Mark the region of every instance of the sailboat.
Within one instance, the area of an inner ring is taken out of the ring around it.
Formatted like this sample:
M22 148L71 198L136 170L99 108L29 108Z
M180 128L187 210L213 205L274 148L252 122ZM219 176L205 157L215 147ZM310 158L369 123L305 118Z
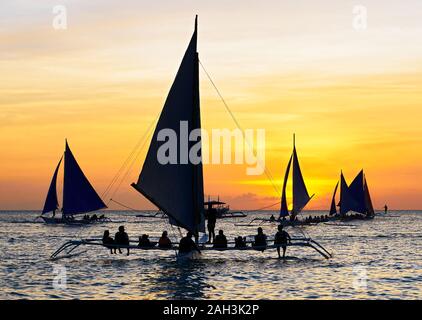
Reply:
M293 151L288 163L285 174L283 184L281 202L280 212L279 219L285 224L298 224L297 216L305 207L313 197L314 195L310 196L307 190L303 176L300 167L295 144L295 134L293 137ZM286 191L291 165L292 167L292 209L289 214L287 200ZM290 222L286 221L286 217L290 217Z
M208 244L203 241L199 241L200 234L205 232L204 195L204 186L202 161L188 161L186 157L193 146L200 147L201 140L195 142L189 141L185 149L178 152L181 162L164 164L159 161L159 153L162 147L168 142L158 138L163 129L168 133L170 128L180 136L182 129L181 122L185 126L183 130L188 133L201 128L199 85L199 62L197 48L197 29L198 25L196 16L194 31L166 100L152 137L146 157L137 182L130 185L146 198L168 217L170 224L186 230L194 235L197 245L201 252L213 250L222 251L275 249L281 245L269 244L264 248L254 246L252 240L245 241L245 247L236 247L234 241L229 241L226 248L214 248L212 244ZM65 243L51 255L51 259L57 259L64 251L69 254L81 245L87 245L105 247L101 240L93 239L72 240ZM288 246L310 247L329 260L331 255L328 251L315 241L309 238L292 238ZM180 255L177 243L170 248L149 247L145 248L136 245L137 241L131 240L129 246L115 246L137 250L167 250L171 252L176 251L178 258L191 258L192 252ZM298 194L299 200L303 201L302 189ZM185 142L180 141L180 146Z
M46 198L41 217L47 224L58 224L62 223L69 224L88 223L100 221L104 221L105 218L93 220L83 219L77 220L73 217L76 215L85 214L99 210L107 207L101 199L84 174L77 162L66 140L64 156L59 161L52 178ZM61 212L61 217L56 217L56 212L59 207L57 192L57 180L59 169L62 163L64 167L63 182L63 198ZM54 214L50 217L45 215L50 212Z
M359 215L353 217L361 219L364 218L369 219L373 218L375 214L366 178L363 170L361 170L349 186L348 186L342 171L340 177L340 181L336 186L333 196L330 209L330 215L342 219L349 219L352 217L347 215L347 213L352 212L358 213ZM336 192L340 182L340 197L339 205L340 209L338 214L336 209L335 200Z

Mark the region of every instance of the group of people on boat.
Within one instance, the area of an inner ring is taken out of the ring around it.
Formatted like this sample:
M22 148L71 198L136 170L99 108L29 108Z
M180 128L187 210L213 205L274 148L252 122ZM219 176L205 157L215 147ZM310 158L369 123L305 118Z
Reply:
M328 222L330 219L328 215L322 215L320 216L309 216L304 219L304 222L307 223L315 223Z
M86 214L85 216L84 214L83 220L86 221L96 221L105 219L105 216L103 215L99 216L99 217L95 214L93 214L90 218L90 216Z
M130 253L130 242L129 237L125 230L124 226L120 226L117 233L115 235L114 240L110 235L109 229L104 231L102 242L103 245L109 249L111 254L116 254L118 249L120 254L122 253L121 249L126 247L128 256ZM149 235L145 234L139 237L138 247L145 249L151 248L170 249L173 247L172 241L169 239L167 230L163 232L158 242L159 243L150 241ZM274 237L274 245L276 245L279 258L281 258L281 247L283 250L283 259L285 256L287 245L291 243L291 236L283 229L283 225L279 225L278 230ZM190 231L180 240L178 248L179 253L188 253L194 251L200 252L200 249L194 239L194 234ZM259 227L252 243L252 247L263 252L267 247L268 243L267 236L261 227ZM219 230L218 234L212 239L213 248L218 249L223 249L228 248L228 240L223 230ZM240 249L249 247L247 245L246 237L239 236L234 239L234 248Z

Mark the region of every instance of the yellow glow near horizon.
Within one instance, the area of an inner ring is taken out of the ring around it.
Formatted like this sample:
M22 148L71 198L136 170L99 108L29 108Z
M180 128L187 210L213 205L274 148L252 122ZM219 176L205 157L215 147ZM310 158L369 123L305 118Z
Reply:
M192 31L194 14L199 13L199 57L211 75L243 128L266 129L266 166L274 178L275 189L266 176L245 176L246 165L204 165L206 195L220 196L234 208L255 209L277 202L286 165L291 152L292 134L296 133L299 159L309 192L316 195L307 208L328 210L333 189L342 169L349 183L361 168L365 169L375 207L380 208L386 203L396 209L419 209L422 205L420 180L422 176L422 129L420 125L422 96L422 35L421 2L413 0L384 7L380 0L368 0L368 30L358 32L352 28L354 2L344 1L318 0L304 6L292 1L269 1L264 9L259 1L204 2L186 1L177 5L168 0L162 3L95 1L75 1L68 5L68 30L56 31L51 26L53 0L40 3L5 1L1 5L0 44L0 209L41 209L54 168L64 149L64 139L68 138L72 150L85 173L101 195L141 136L159 114ZM204 129L236 127L201 69L201 110ZM136 180L147 148L146 144L115 198L131 207L154 208L128 185Z

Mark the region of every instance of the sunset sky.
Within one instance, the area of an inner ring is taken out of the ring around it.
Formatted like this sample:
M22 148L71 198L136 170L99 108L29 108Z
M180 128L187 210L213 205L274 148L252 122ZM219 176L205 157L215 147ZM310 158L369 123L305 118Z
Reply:
M97 191L101 195L142 136L160 112L192 33L195 14L199 15L198 49L200 58L243 128L266 129L266 164L279 190L292 147L292 134L296 132L297 150L309 192L316 194L307 209L329 209L331 193L342 169L348 182L364 167L375 207L380 208L386 203L393 209L422 209L422 18L422 0L395 1L365 0L359 1L309 0L227 1L170 0L162 1L2 0L0 4L0 209L42 209L53 171L63 152L66 137L78 162ZM246 165L208 165L204 167L205 193L226 200L233 208L254 209L277 202L280 195L265 175L246 176ZM204 73L200 69L201 115L204 129L236 127ZM154 207L129 186L138 176L147 148L147 144L113 198L132 207L150 209ZM56 30L52 27L54 6L59 4L67 7L67 30ZM355 4L366 6L368 15L367 30L356 30L353 25Z

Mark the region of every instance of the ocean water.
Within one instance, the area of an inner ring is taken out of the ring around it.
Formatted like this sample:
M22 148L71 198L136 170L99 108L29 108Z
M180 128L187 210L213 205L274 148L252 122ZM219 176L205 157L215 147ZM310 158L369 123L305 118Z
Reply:
M288 260L278 260L275 250L268 250L263 253L252 251L206 252L199 260L178 262L173 251L132 251L132 255L110 255L105 248L92 246L81 248L73 257L53 261L48 258L65 240L89 237L101 237L104 230L109 229L114 235L119 225L124 225L131 238L135 240L141 233L147 233L152 237L158 237L165 228L172 237L178 234L177 228L171 228L165 220L135 218L132 212L106 212L114 222L81 227L57 225L45 225L36 219L38 212L0 212L0 299L7 299L422 299L422 212L392 212L386 217L378 216L372 221L356 221L345 223L323 224L301 228L287 228L291 235L300 237L305 232L333 253L333 259L327 260L309 248L295 247L288 248ZM256 213L245 218L221 220L217 221L217 229L223 229L230 240L236 235L254 235L257 226L248 227L235 225L249 222L253 217L264 215ZM276 225L263 224L266 235L275 234ZM264 214L269 217L271 211Z

